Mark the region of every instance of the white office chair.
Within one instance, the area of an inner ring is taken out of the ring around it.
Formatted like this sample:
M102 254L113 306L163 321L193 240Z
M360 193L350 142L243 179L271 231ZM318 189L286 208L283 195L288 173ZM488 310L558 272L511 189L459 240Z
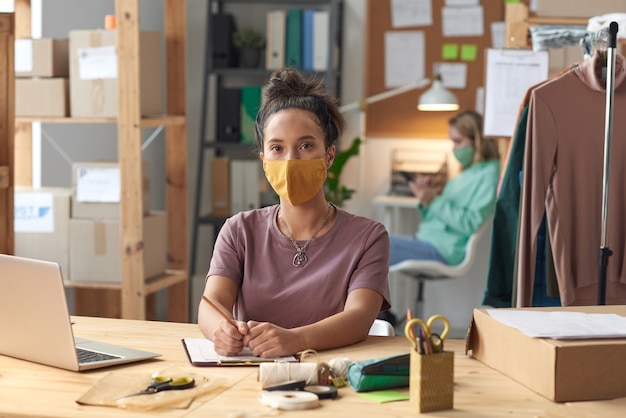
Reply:
M440 313L446 314L445 310L452 310L457 306L470 304L475 307L481 305L486 283L486 271L488 263L492 229L492 217L489 217L477 231L468 239L465 257L459 265L451 266L440 262L429 260L408 260L392 265L389 269L390 273L397 272L417 280L419 284L415 305L412 310L415 317L423 317L424 289L424 283L428 281L457 278L461 280L466 278L477 279L463 288L459 287L460 283L456 281L450 283L451 288L446 293L446 306L439 309ZM453 300L456 296L457 301Z
M395 336L395 332L394 328L391 323L381 319L375 319L370 329L368 334L374 336Z

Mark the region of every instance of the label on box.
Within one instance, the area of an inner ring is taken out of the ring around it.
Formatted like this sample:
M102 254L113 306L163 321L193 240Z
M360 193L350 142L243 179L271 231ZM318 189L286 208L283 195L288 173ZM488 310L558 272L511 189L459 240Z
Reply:
M117 79L117 58L115 46L102 46L104 47L82 48L78 48L79 80L113 79Z
M51 193L16 193L14 197L14 232L45 233L54 233L54 219L53 196Z
M33 71L33 43L31 39L15 39L14 60L14 68L15 72L29 72Z
M102 168L91 168L83 167L78 169L76 179L76 200L80 202L98 202L115 203L120 202L121 191L120 186L120 171L119 167Z

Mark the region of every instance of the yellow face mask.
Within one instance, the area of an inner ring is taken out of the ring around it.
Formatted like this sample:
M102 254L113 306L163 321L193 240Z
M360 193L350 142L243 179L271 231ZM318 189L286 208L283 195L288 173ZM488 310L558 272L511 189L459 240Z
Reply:
M263 164L264 172L270 184L275 191L281 198L286 200L292 205L297 206L309 201L322 187L326 179L327 173L324 158L317 159L264 160Z

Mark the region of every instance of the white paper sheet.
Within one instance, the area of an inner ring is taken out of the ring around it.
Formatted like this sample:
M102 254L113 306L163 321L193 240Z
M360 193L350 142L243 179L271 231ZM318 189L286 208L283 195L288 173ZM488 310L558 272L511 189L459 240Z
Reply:
M387 31L385 34L385 84L386 88L400 87L409 84L415 83L425 78L424 73L425 69L424 58L425 50L424 33L421 31Z
M120 202L121 189L120 184L120 168L80 168L77 173L76 194L77 201L82 202Z
M117 58L115 46L104 46L106 47L82 48L78 48L79 66L79 80L85 80L108 79L117 79Z
M483 36L484 32L483 6L464 6L462 7L444 7L441 9L442 17L442 22L443 36L449 37L468 36Z
M511 327L519 330L529 337L563 339L622 338L626 338L626 318L616 314L591 314L579 312L557 312L499 309L488 309L487 312L495 319Z
M498 21L500 22L492 22L490 26L491 26L491 40L492 40L491 44L492 48L497 49L501 49L505 47L505 22Z
M445 6L454 6L473 5L479 5L479 0L445 0Z
M418 26L429 26L433 24L432 13L432 0L392 0L391 3L392 27L396 28Z
M465 89L467 85L467 63L444 63L440 62L435 64L435 72L441 75L444 86L450 89Z
M486 63L485 109L484 122L484 132L486 136L509 137L513 134L518 113L521 102L528 88L548 78L548 51L535 52L527 50L502 50L488 49Z
M41 233L53 233L55 229L54 226L54 212L53 197L52 193L16 193L14 196L14 232Z
M15 72L31 72L33 69L33 43L31 39L16 39L14 46L14 68Z

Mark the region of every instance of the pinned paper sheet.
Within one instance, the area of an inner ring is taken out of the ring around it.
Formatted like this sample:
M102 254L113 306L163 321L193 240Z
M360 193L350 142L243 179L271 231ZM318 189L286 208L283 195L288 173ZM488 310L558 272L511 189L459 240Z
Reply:
M388 88L398 87L414 83L420 80L424 79L425 57L424 58L425 44L424 33L421 31L387 31L385 34L385 87Z
M415 26L429 26L433 24L432 13L432 0L391 0L392 28L410 27Z
M483 36L484 32L484 15L482 6L465 6L463 7L443 7L441 11L442 17L443 35L448 37L461 36Z
M471 62L476 61L478 52L478 48L476 44L464 44L462 45L461 46L461 51L460 55L462 61L466 61Z
M454 43L446 43L442 45L442 59L445 60L457 60L459 55L459 48L458 44Z

